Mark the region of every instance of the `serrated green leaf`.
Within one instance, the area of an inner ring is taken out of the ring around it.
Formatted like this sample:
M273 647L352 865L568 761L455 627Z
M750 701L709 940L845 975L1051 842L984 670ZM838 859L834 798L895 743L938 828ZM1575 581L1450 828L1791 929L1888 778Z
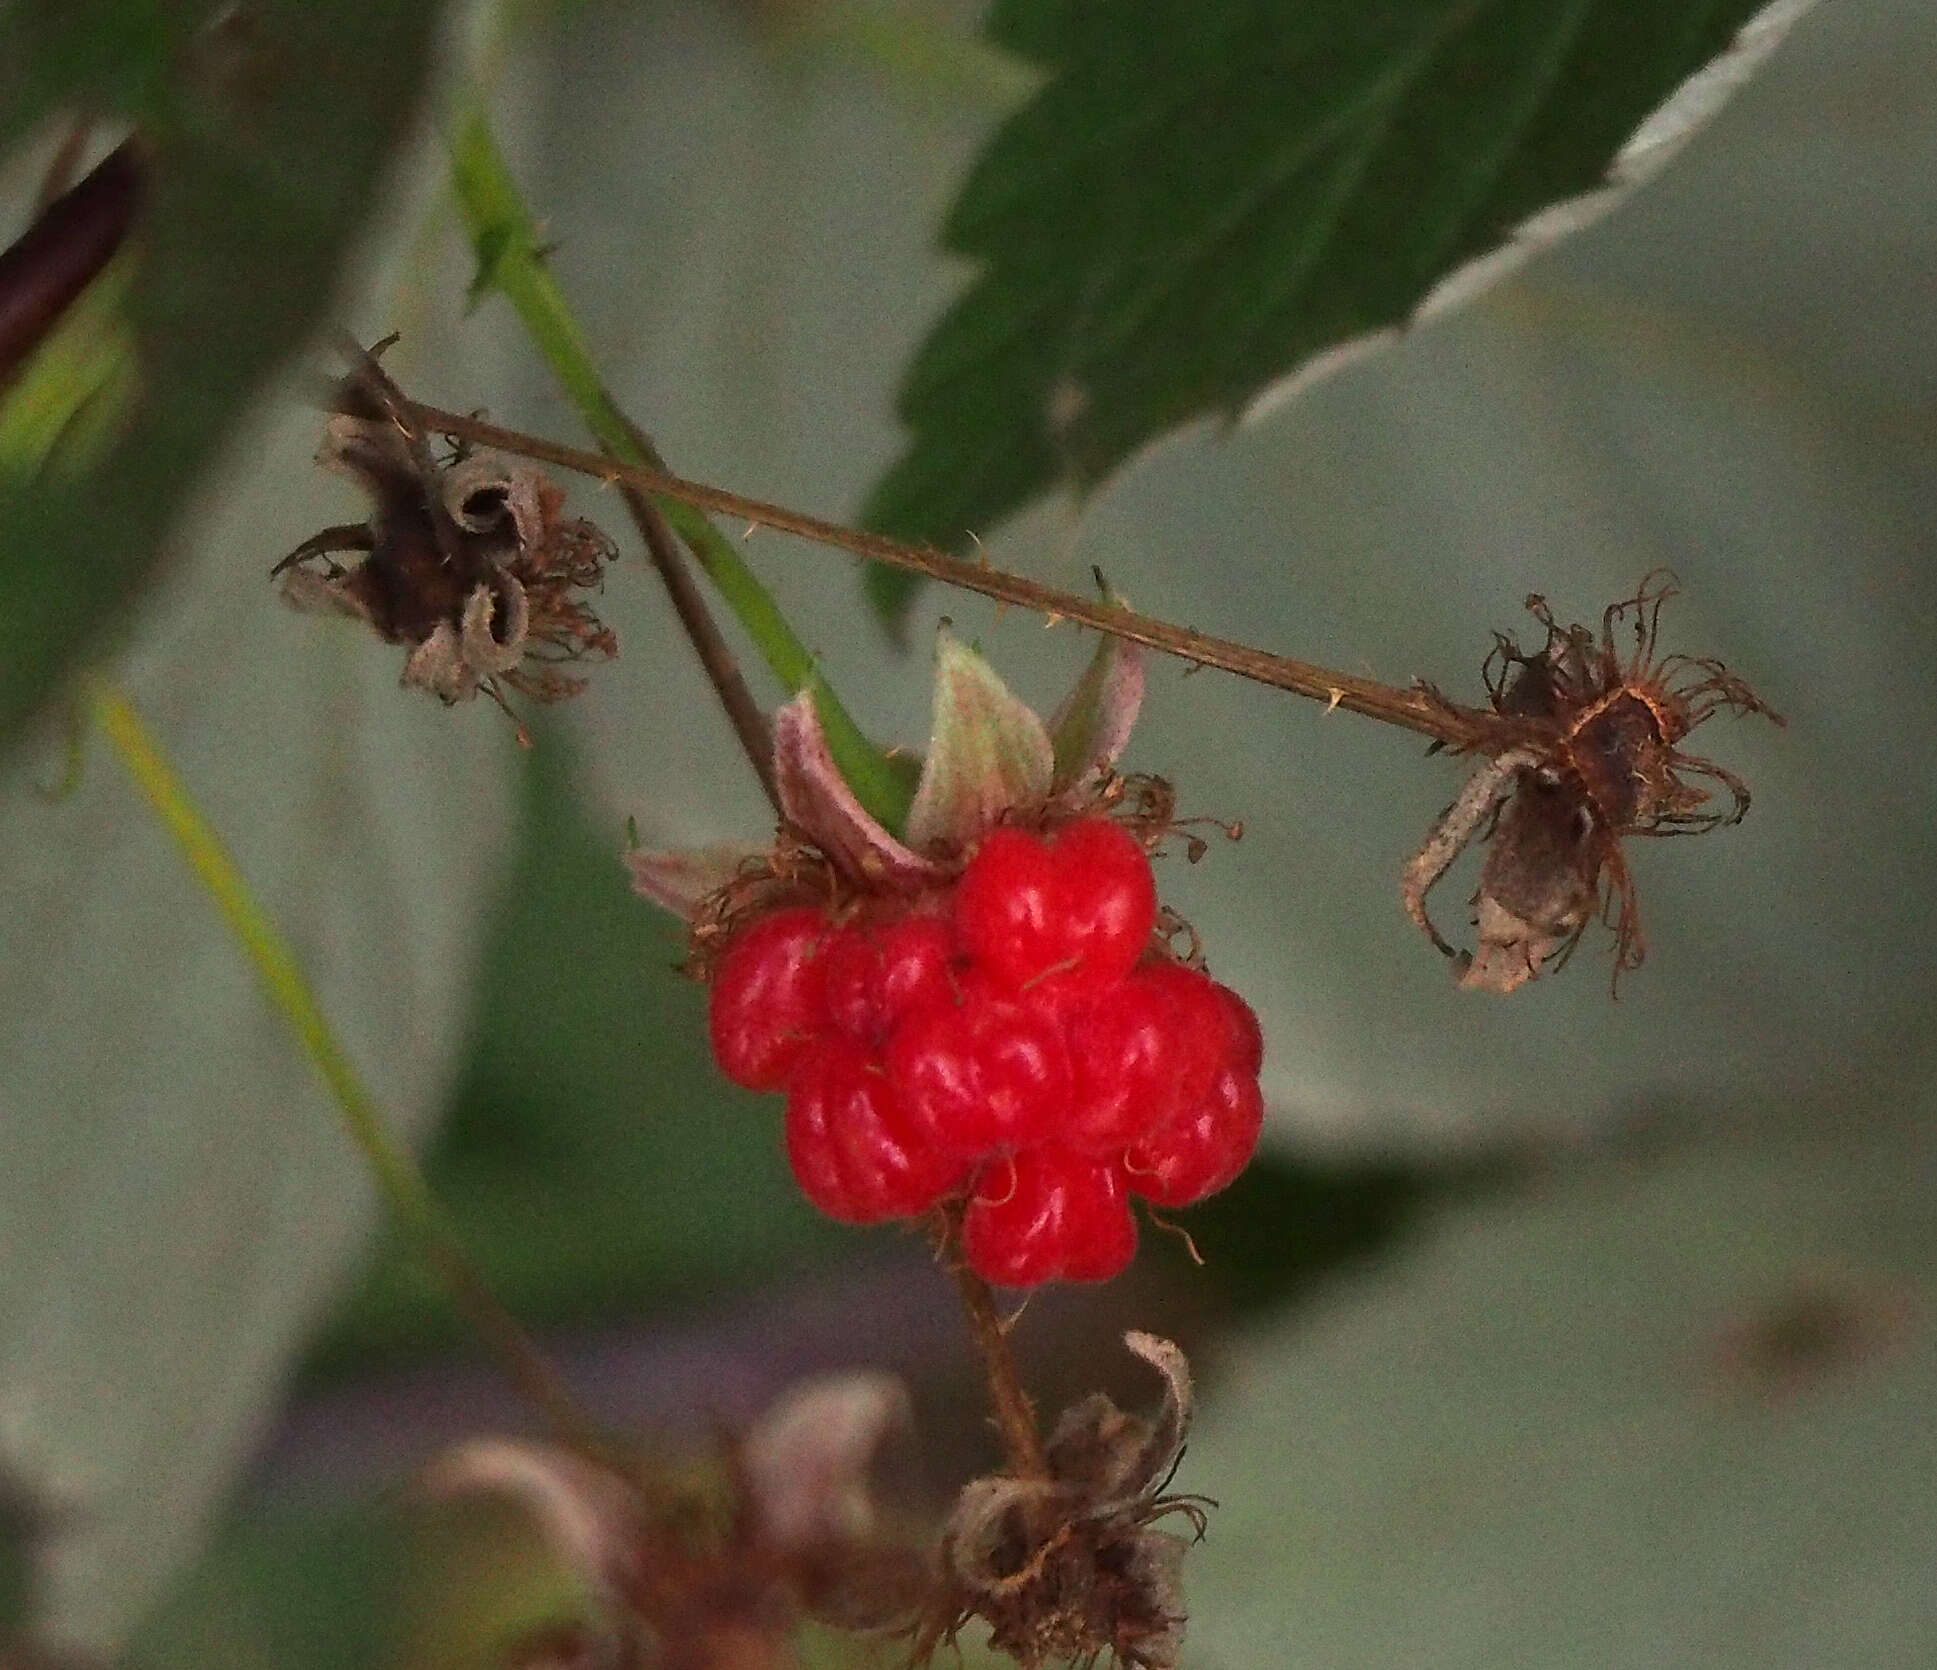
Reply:
M0 738L31 713L147 576L174 513L259 380L312 329L328 299L342 247L375 202L378 174L413 114L437 9L414 0L269 0L248 10L246 30L229 26L215 3L171 8L101 2L9 22L9 70L0 76L0 138L20 135L57 101L137 121L148 144L151 195L138 231L141 265L129 302L142 370L142 398L117 446L85 477L0 488Z
M1067 0L1058 5L999 4L989 26L997 42L1051 65L1052 79L987 145L945 223L946 247L982 261L981 277L932 330L907 372L898 407L915 438L866 504L868 524L907 538L958 546L1056 483L1091 487L1140 445L1200 413L1234 415L1266 386L1331 346L1404 321L1445 275L1498 246L1536 210L1599 185L1636 127L1683 81L1727 47L1761 1L1428 0L1366 8L1346 0L1292 7L1266 0ZM874 577L871 594L887 607L910 594L905 580Z

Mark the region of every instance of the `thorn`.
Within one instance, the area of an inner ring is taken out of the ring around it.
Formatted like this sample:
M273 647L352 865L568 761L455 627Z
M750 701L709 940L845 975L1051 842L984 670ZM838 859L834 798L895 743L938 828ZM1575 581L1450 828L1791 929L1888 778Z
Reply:
M1061 614L1052 611L1045 614L1043 622L1044 629L1049 629L1061 624L1064 618Z
M751 539L755 533L759 530L760 524L754 521L749 521L744 530L741 537L743 542Z
M1328 715L1337 709L1342 700L1344 693L1342 689L1335 687L1330 690L1330 698L1324 711Z

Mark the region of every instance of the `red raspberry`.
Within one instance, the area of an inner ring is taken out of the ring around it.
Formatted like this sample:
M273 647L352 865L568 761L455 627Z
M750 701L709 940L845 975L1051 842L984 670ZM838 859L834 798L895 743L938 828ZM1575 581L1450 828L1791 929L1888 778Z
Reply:
M797 1067L788 1096L785 1125L788 1158L802 1190L819 1209L840 1220L862 1223L925 1212L963 1177L964 1162L930 1147L912 1131L873 1052L845 1037L830 1037L811 1050Z
M1138 841L1120 826L1102 817L1072 821L1048 840L1006 826L990 831L965 869L954 902L955 924L963 944L981 969L1014 991L1053 971L1065 970L1085 984L1103 984L1127 974L1148 945L1156 914L1156 896L1148 858Z
M1152 990L1167 1012L1177 1064L1173 1108L1193 1107L1207 1094L1219 1069L1243 1046L1238 1020L1228 1005L1233 1002L1243 1009L1241 1001L1202 973L1162 956L1150 960L1136 970L1129 981Z
M985 1280L1004 1286L1033 1286L1054 1279L1105 1281L1120 1273L1133 1258L1137 1237L1120 1167L1052 1145L993 1160L979 1174L964 1218L963 1249L970 1267Z
M1072 1094L1072 1072L1062 1032L1053 1015L1035 1005L1002 997L984 980L970 975L960 1001L920 1011L903 1022L890 1039L885 1055L889 1080L915 1128L935 1147L976 1159L997 1149L1035 1145L1055 1136L1067 1118Z
M1160 1206L1186 1207L1227 1186L1243 1171L1254 1151L1262 1127L1264 1102L1255 1076L1236 1066L1226 1066L1219 1072L1206 1098L1130 1148L1122 1161L1129 1189Z
M947 921L937 916L917 915L886 923L856 925L839 933L826 951L825 974L828 1011L836 1027L860 1041L880 1045L903 1017L917 1010L953 1001L956 995L954 938Z
M1212 989L1225 1013L1230 1032L1225 1061L1249 1077L1256 1078L1262 1067L1264 1049L1261 1029L1256 1014L1246 1002L1230 988L1212 981Z
M1207 1094L1226 1047L1227 1021L1208 978L1167 961L1150 964L1109 988L1066 991L1058 985L1042 988L1044 1000L1054 1005L1063 1023L1075 1072L1075 1097L1060 1139L1073 1148L1096 1155L1118 1153Z
M802 907L778 910L745 926L732 938L714 971L709 1006L709 1031L714 1058L729 1079L752 1090L784 1090L795 1066L828 1026L821 954L833 931L820 911Z

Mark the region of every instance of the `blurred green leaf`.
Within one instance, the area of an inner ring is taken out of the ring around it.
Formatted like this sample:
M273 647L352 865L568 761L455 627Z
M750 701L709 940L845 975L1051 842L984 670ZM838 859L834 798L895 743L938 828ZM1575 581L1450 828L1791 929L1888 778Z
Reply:
M137 390L133 345L126 321L127 289L136 267L133 256L125 250L70 304L0 400L0 481L25 487L44 472L65 476L88 470L111 439Z
M55 688L62 672L142 584L179 505L263 376L303 339L327 304L343 245L375 202L378 175L414 113L437 9L418 0L265 0L242 11L217 5L97 4L8 8L9 63L0 73L0 140L17 139L61 105L136 122L150 145L151 197L138 231L142 264L129 301L143 394L125 434L92 473L0 488L0 738L12 732Z
M427 1161L428 1179L499 1296L527 1320L590 1320L750 1281L800 1257L855 1250L856 1237L810 1210L792 1183L781 1146L779 1099L738 1090L720 1077L708 1054L704 990L674 971L685 954L683 933L673 920L631 893L620 858L621 832L594 828L574 790L564 735L544 733L529 763L519 855L496 912L468 1065L440 1144ZM406 1245L394 1237L319 1349L317 1363L468 1339Z
M38 1642L98 1654L114 1650L196 1546L279 1400L286 1373L364 1246L377 1211L368 1177L320 1081L212 905L111 754L98 746L66 800L51 806L33 791L52 763L21 758L0 769L0 1062L0 1219L21 1255L0 1262L0 1472L45 1513L31 1614ZM251 426L246 470L182 539L184 571L147 610L122 675L207 815L289 937L335 1025L400 1136L420 1140L448 1100L492 891L504 875L518 750L503 716L484 706L454 713L397 686L398 655L344 621L320 621L280 606L265 569L296 538L342 513L353 491L313 467L319 415L297 404Z
M945 246L982 262L980 277L933 329L909 367L897 404L914 440L866 502L867 523L901 537L957 547L1058 482L1091 487L1139 446L1199 413L1235 414L1267 385L1328 347L1405 320L1441 277L1497 246L1536 209L1595 187L1635 128L1683 80L1724 49L1761 0L1423 0L1369 7L1342 0L1295 6L1264 0L998 0L988 26L995 41L1053 71L1041 93L996 132L945 221ZM914 591L910 577L875 568L869 589L892 615Z
M151 102L164 65L184 46L196 23L199 10L192 6L164 7L138 0L78 0L56 7L37 4L35 0L8 0L0 9L0 29L11 45L0 65L0 147L16 143L65 102L132 113Z
M1191 1650L1204 1665L1295 1664L1341 1670L1557 1670L1622 1663L1748 1670L1777 1665L1839 1670L1928 1663L1937 1633L1937 1597L1927 1579L1937 1508L1927 1484L1937 1463L1937 1340L1927 1322L1937 1290L1937 1206L1930 1101L1895 1119L1858 1099L1787 1130L1693 1140L1661 1132L1627 1153L1581 1151L1512 1189L1441 1207L1406 1248L1314 1305L1256 1325L1231 1346L1228 1374L1211 1385L1177 1486L1219 1499L1209 1536L1187 1565Z
M326 1510L301 1506L261 1509L236 1517L143 1628L124 1661L129 1670L195 1670L218 1665L227 1670L365 1670L387 1663L399 1634L399 1589L413 1569L407 1557L415 1553L394 1510L360 1505Z

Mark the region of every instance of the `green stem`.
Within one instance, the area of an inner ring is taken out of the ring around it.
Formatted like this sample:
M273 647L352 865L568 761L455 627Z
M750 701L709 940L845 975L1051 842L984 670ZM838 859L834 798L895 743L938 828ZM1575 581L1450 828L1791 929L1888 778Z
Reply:
M577 318L546 262L535 222L497 146L482 108L472 105L458 117L449 141L454 189L480 265L475 289L495 288L509 300L553 374L602 448L621 461L664 470L664 462L614 401L599 374ZM912 796L911 775L868 739L821 676L814 655L796 634L770 593L704 511L662 496L659 509L682 538L781 684L792 693L811 689L834 760L865 808L892 831L900 831Z
M90 678L84 692L87 714L108 740L216 906L253 967L273 1005L281 1012L319 1073L389 1207L445 1285L456 1307L494 1348L521 1389L562 1438L597 1456L605 1449L549 1365L519 1325L492 1295L466 1254L408 1151L391 1138L380 1110L328 1022L287 941L260 903L132 703L108 681Z

